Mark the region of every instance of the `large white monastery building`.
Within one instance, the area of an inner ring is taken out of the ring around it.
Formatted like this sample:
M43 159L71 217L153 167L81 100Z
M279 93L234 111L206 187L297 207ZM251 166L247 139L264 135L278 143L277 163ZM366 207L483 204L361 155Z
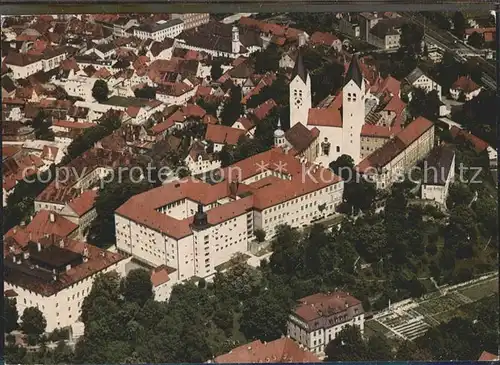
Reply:
M309 163L302 163L292 155L279 148L274 148L217 171L217 183L198 180L192 177L170 183L135 196L115 211L117 248L119 252L135 258L153 267L165 266L171 268L169 275L171 284L194 277L209 277L215 273L217 266L229 260L237 253L248 251L248 243L254 239L254 230L259 229L266 231L266 238L271 238L279 224L287 224L293 227L302 227L314 221L336 213L336 208L342 201L343 181L329 170Z

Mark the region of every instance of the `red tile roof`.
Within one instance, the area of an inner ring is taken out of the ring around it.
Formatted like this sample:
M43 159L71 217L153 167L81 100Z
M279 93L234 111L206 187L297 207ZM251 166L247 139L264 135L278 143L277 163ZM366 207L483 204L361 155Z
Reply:
M240 137L245 134L245 131L240 129L230 127L222 125L214 124L208 124L205 136L205 140L211 141L215 143L222 144L236 145Z
M196 95L197 96L209 96L212 92L212 87L208 86L204 86L200 85L197 90Z
M314 44L320 44L330 46L336 41L339 40L336 36L330 33L321 32L317 31L318 32L314 32L310 38L310 42Z
M387 127L382 126L378 125L364 124L361 131L361 136L368 136L373 137L388 138L393 134L389 128Z
M57 213L46 210L41 210L36 214L28 225L24 229L26 234L25 238L35 241L40 239L45 236L54 234L60 237L67 237L77 229L78 225L70 221ZM5 236L9 237L15 235L20 228L16 230L10 229ZM52 213L55 219L53 223L49 220Z
M68 203L69 207L76 213L78 217L82 216L93 208L95 204L95 201L98 195L98 190L87 190L77 197Z
M411 122L408 126L398 133L396 137L404 143L406 147L407 147L422 135L426 131L433 126L433 123L427 119L423 117L419 117Z
M261 90L266 86L270 86L276 79L276 75L273 73L266 73L268 74L264 75L254 88L249 92L242 98L242 104L246 104L251 97L260 93Z
M153 287L157 287L169 281L170 281L169 272L172 272L172 269L167 267L166 265L161 265L152 270L151 277L151 281L153 285Z
M19 146L13 145L4 145L6 146L2 146L2 160L4 160L13 156L20 152L23 149Z
M499 360L499 356L488 352L487 351L483 351L481 354L480 359L479 357L478 361L497 361Z
M323 126L342 127L342 119L341 114L339 109L329 107L331 108L313 108L309 109L308 120L306 124L316 126Z
M459 136L464 138L470 142L474 147L477 153L479 153L483 151L489 147L488 143L477 137L469 132L466 131L455 126L452 126L450 130L451 134L454 139L458 137Z
M124 258L121 254L110 252L101 248L78 241L55 235L50 235L47 237L43 237L36 241L40 243L44 250L54 245L59 250L66 250L79 255L83 255L86 249L88 260L83 260L80 264L70 267L69 269L58 274L55 281L43 279L33 275L28 276L19 270L10 270L5 275L5 281L24 288L44 296L50 296L66 288L119 262ZM6 253L10 255L9 248ZM28 249L25 244L23 249Z
M138 114L141 108L142 107L133 106L129 106L126 111L129 116L133 118L135 118Z
M295 310L295 314L307 322L309 322L327 315L331 315L337 313L344 312L347 306L349 307L361 304L359 300L345 292L334 292L329 294L319 293L299 299L299 304Z
M182 107L182 111L185 116L188 117L197 117L202 118L205 116L206 112L203 108L196 104L188 103L188 104Z
M203 123L208 124L217 124L218 122L217 118L212 115L208 114L206 114L203 118Z
M277 106L276 102L272 99L270 99L265 102L261 104L253 110L252 114L259 120L261 120L268 116L271 111Z
M192 234L190 225L193 221L193 217L178 220L157 210L159 208L176 201L187 198L206 206L224 197L234 197L234 190L231 181L235 181L236 176L230 176L235 172L241 172L240 181L256 175L263 172L259 165L267 163L268 169L275 171L279 169L278 165L285 166L279 173L289 175L288 179L273 180L263 186L253 186L240 183L237 192L249 192L248 196L218 206L207 211L208 223L214 225L246 213L249 209L263 210L286 201L308 194L342 180L330 170L319 167L314 171L311 164L302 164L290 154L286 154L282 149L272 149L241 161L229 168L219 170L224 181L214 185L208 184L190 177L182 180L164 185L133 197L117 209L115 213L143 225L178 239ZM308 170L308 174L303 173Z
M470 77L466 76L461 76L455 81L451 87L451 89L463 91L463 92L468 93L478 90L481 87L475 83Z
M214 361L216 363L267 363L271 362L278 363L319 363L320 361L316 355L302 348L295 342L292 339L284 337L270 342L262 342L258 340L252 342L238 347L225 354L216 357Z
M72 129L85 129L94 127L97 125L94 123L80 122L76 122L64 120L54 120L52 123L53 126L58 127Z
M392 139L386 143L380 148L374 151L357 165L356 169L361 173L367 172L368 169L373 168L381 168L388 164L392 160L401 153L416 140L434 125L432 122L423 117L419 117L410 123L406 128L401 131Z

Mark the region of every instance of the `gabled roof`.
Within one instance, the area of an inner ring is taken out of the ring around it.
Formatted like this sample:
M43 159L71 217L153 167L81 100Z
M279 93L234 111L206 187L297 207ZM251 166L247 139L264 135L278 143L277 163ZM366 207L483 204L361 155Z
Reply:
M298 153L300 153L308 148L319 135L319 131L316 127L310 130L301 123L297 123L285 133L285 138L292 146Z
M419 68L417 67L405 78L407 82L411 85L416 81L422 76L425 75L423 71Z
M363 80L363 76L360 67L358 57L355 53L353 56L347 72L345 78L345 86L350 81L352 80L361 88Z
M320 362L319 358L311 352L302 348L295 342L292 339L284 337L270 342L262 342L258 340L252 342L235 348L228 353L220 355L214 359L214 363L264 363L268 362L289 363L313 363Z

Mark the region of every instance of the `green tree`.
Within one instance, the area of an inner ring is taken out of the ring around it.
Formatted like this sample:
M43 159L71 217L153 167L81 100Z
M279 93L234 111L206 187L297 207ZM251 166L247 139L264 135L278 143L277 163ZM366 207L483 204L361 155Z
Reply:
M54 141L54 132L50 128L52 125L51 119L44 111L40 111L34 119L32 120L31 125L34 129L36 138L45 140Z
M11 299L4 296L4 312L5 324L4 331L5 333L9 333L16 329L18 326L18 313L16 305L16 299Z
M441 103L438 93L434 90L427 92L420 88L415 88L412 93L412 98L410 102L408 107L410 115L415 118L422 116L432 121L438 120L439 116L439 110Z
M391 345L387 339L384 335L378 335L380 336L375 335L370 337L367 342L367 360L376 361L392 361L393 357Z
M422 42L424 33L422 27L414 23L406 23L401 27L400 47L399 52L414 57L422 53Z
M291 308L286 294L277 290L269 289L262 292L258 295L248 300L242 312L241 323L241 330L247 339L260 339L264 341L271 341L275 339L280 338L282 334L286 333L286 324Z
M47 324L46 320L41 311L36 307L27 307L24 311L21 317L21 329L25 334L30 335L39 336L44 333L46 328Z
M400 361L429 361L433 360L432 355L428 350L418 347L414 342L406 340L401 342L397 348L395 356L395 360Z
M453 21L454 27L453 32L459 39L463 39L467 25L467 22L463 14L459 11L458 11L454 13L453 17Z
M144 86L143 88L139 88L135 89L134 93L137 98L151 99L155 99L156 97L156 89L152 87L148 86Z
M330 362L335 361L366 361L368 358L368 351L366 343L364 342L359 329L357 326L347 326L336 335L335 339L328 343L325 349L326 360Z
M212 63L212 64L210 72L211 78L211 80L216 81L222 76L223 72L220 61L217 60Z
M269 46L263 50L254 53L253 55L255 58L255 73L260 74L264 74L271 71L274 72L278 71L279 67L280 53L278 47L274 44L269 44Z
M264 230L260 229L256 229L254 232L255 235L258 241L259 242L263 242L265 239L266 234Z
M461 205L450 210L450 215L449 222L445 230L445 235L444 235L446 247L456 250L457 257L462 258L470 258L473 254L472 250L477 238L477 231L474 211L467 206Z
M121 286L121 290L124 297L126 301L134 302L142 306L144 305L147 300L153 299L153 289L151 281L150 274L147 270L143 269L135 269L130 271L124 279L122 279Z
M99 79L100 80L96 80L92 89L92 95L97 101L101 103L107 100L108 99L109 91L108 85L106 81Z
M473 47L479 49L483 48L485 40L482 34L477 32L474 32L468 37L467 42L467 43Z
M242 98L242 94L241 87L237 86L232 86L230 90L230 96L224 105L221 115L221 120L223 124L227 126L231 126L243 113L243 107L241 103Z
M459 182L455 182L450 186L449 193L446 204L449 209L462 205L467 205L471 202L474 195L469 186L463 183Z
M117 183L109 184L105 184L98 194L95 205L96 206L97 218L91 224L87 238L89 242L101 247L108 247L115 242L115 225L114 214L115 210L123 204L134 195L144 192L152 188L151 184L146 181L139 183L133 182L124 178Z
M341 177L345 180L352 178L351 174L354 167L354 161L351 156L343 154L344 155L339 156L336 160L331 162L329 166L332 171L337 175Z
M482 234L486 237L492 237L494 240L498 235L498 203L497 201L486 196L485 193L480 193L478 199L474 203L472 207L476 215L478 224Z

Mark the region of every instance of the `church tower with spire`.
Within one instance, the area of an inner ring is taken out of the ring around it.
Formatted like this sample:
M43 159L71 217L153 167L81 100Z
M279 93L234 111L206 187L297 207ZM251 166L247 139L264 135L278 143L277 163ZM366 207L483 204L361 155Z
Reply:
M285 133L281 128L281 123L279 118L278 120L277 128L274 132L274 147L284 147L285 143Z
M292 80L289 85L290 93L289 97L290 103L290 129L299 122L306 126L307 124L309 110L312 106L312 102L311 79L304 65L301 47L302 47L305 40L301 39L297 57L292 75Z
M362 74L359 63L358 56L354 54L345 77L345 81L342 93L342 149L339 154L346 154L352 157L356 165L360 161L361 153L360 151L361 132L365 119L365 81Z

